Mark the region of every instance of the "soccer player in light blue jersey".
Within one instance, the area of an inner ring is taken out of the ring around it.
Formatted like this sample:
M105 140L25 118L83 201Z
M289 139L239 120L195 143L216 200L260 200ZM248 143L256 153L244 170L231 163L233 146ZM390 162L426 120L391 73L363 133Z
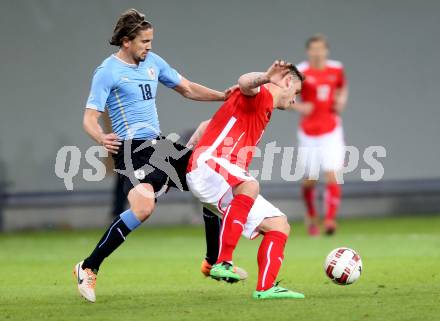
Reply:
M223 101L231 94L232 88L222 92L216 91L185 79L163 59L158 55L152 52L153 28L151 23L145 20L144 15L133 9L129 9L121 15L115 27L110 44L120 47L117 52L104 60L94 73L84 115L83 128L97 143L102 145L114 156L115 168L126 175L125 185L130 208L119 215L110 225L90 255L75 266L74 271L80 294L88 301L95 302L96 298L95 292L96 276L102 262L123 243L129 233L135 229L152 214L155 206L155 193L169 186L175 186L185 189L186 181L178 179L184 176L190 151L182 146L164 139L161 135L156 105L156 95L159 82L189 99L201 101ZM112 122L112 133L104 133L98 121L106 109ZM168 156L164 158L158 155L158 142L162 142Z

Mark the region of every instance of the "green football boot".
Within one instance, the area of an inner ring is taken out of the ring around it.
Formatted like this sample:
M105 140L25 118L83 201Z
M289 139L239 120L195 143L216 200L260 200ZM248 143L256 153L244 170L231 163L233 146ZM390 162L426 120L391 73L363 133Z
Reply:
M278 282L274 286L267 290L263 291L254 291L252 298L256 299L303 299L305 298L304 294L292 291L282 287L278 286Z
M240 275L237 273L233 265L227 262L224 262L213 265L210 271L210 277L216 280L220 280L225 281L229 283L234 283L240 281L241 279Z

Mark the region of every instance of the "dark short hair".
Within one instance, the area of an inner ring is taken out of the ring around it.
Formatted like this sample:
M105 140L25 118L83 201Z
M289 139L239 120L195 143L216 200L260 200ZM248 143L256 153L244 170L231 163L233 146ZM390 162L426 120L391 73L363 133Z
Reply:
M109 43L115 46L121 46L124 37L126 37L130 40L132 40L137 36L138 32L142 30L146 30L152 28L152 24L145 20L145 15L136 10L132 8L122 13L118 20L114 29L112 37Z
M304 82L306 78L304 74L299 71L295 65L293 65L289 67L290 71L290 72L293 76L299 80L299 81Z
M327 38L322 34L316 34L307 39L307 40L305 44L305 48L308 49L312 43L317 42L322 42L326 45L327 49L329 46Z

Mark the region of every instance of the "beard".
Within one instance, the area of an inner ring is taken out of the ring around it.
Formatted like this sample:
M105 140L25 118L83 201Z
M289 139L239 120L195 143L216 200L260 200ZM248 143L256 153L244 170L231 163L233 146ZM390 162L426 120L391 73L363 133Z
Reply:
M137 64L141 62L145 61L146 57L146 56L144 57L140 56L136 56L138 57L135 57L135 60Z
M145 61L145 60L148 55L148 52L145 56L141 55L137 56L134 56L134 59L138 65L141 62Z

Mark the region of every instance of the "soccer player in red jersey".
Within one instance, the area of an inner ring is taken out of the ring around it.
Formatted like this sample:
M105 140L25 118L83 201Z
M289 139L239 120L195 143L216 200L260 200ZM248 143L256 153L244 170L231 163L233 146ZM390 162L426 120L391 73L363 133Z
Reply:
M306 76L301 93L301 102L296 103L304 110L311 110L308 114L302 117L298 132L299 154L299 163L305 170L306 177L303 182L302 193L307 210L306 220L309 234L313 236L319 235L318 216L315 205L315 186L319 177L319 170L323 170L326 182L326 187L324 200L325 210L324 228L326 234L331 235L336 231L336 215L341 199L341 189L337 179L337 172L343 167L345 152L345 146L341 119L339 115L345 108L348 96L348 89L343 67L340 62L328 59L329 50L327 39L322 35L316 35L307 40L306 45L308 60L299 64L297 69Z
M296 109L295 97L300 91L304 77L292 64L281 61L275 61L266 72L243 74L238 81L239 86L213 116L195 148L188 165L186 178L189 188L205 207L209 207L223 217L219 241L219 252L217 261L210 271L210 276L215 279L229 281L240 281L240 276L235 270L232 261L233 253L241 234L250 239L262 234L263 238L258 253L258 264L259 268L257 288L252 297L258 299L285 298L304 298L304 295L278 286L275 282L284 257L284 248L290 231L290 227L286 217L281 211L259 195L259 184L247 171L253 156L254 149L260 140L269 121L274 108L283 109Z

